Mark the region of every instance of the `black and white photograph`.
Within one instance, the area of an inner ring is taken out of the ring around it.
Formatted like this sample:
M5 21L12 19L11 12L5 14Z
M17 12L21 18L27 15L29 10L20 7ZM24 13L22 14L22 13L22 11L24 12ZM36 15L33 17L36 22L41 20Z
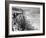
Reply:
M8 35L21 35L28 34L26 35L31 34L36 34L36 35L41 33L42 35L43 33L43 26L44 28L43 23L43 5L41 4L35 5L37 4L27 4L23 3L25 4L21 3L23 4L19 3L13 3L15 4L10 3L9 6L9 7L8 11L9 9L8 13L9 11L8 20L9 18L8 23Z
M40 8L32 7L12 7L12 31L27 31L36 30L40 30Z
M37 6L37 5L22 5L20 4L19 6L18 4L10 4L10 9L9 9L11 13L10 16L9 16L10 20L9 21L10 21L10 27L11 29L10 29L12 32L19 32L19 31L22 31L23 32L23 31L39 31L41 29L42 30L42 26L40 25L40 23L42 19L41 18L43 17L41 17L42 15L40 16L41 13L42 12L42 6ZM10 21L11 20L11 21Z

